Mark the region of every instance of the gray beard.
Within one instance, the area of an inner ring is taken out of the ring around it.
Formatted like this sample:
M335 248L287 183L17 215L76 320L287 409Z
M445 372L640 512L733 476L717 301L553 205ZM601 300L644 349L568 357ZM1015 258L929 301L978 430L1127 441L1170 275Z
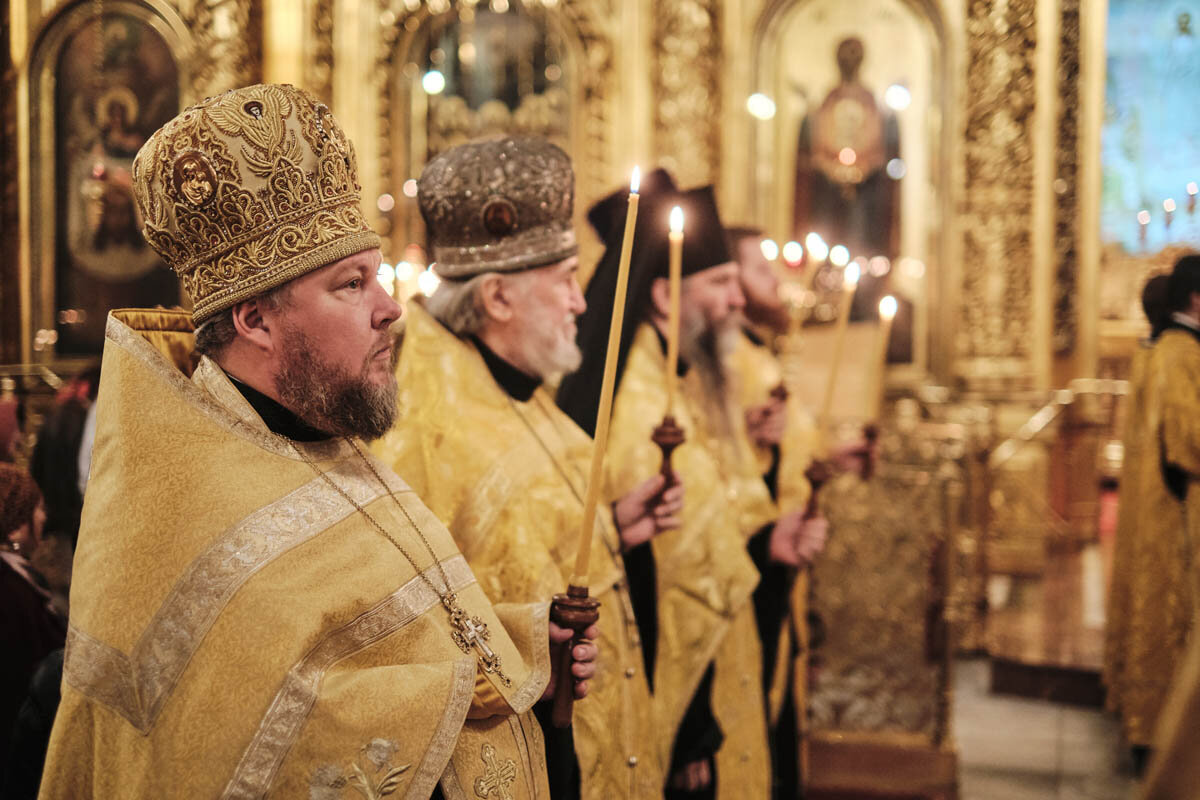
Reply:
M398 387L393 373L400 349L393 348L391 381L384 387L375 386L369 379L371 356L367 357L357 376L344 367L321 361L310 337L301 329L289 326L285 328L286 344L282 363L275 380L276 389L284 405L311 426L332 436L353 436L372 441L379 438L391 428L397 413L396 403Z
M734 346L737 328L731 316L729 323L718 326L710 325L701 319L689 320L685 330L681 330L680 343L681 354L691 369L695 369L703 388L703 406L707 414L711 418L714 432L723 437L731 437L735 430L736 412L731 374L728 365L728 357Z

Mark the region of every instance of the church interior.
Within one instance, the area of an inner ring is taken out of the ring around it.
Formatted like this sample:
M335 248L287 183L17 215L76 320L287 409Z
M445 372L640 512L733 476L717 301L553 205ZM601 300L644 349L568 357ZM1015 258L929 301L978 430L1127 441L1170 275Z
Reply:
M838 474L821 490L830 539L811 576L805 797L951 800L1112 800L1137 796L1154 723L1131 718L1123 696L1135 670L1120 663L1132 611L1113 591L1127 565L1119 540L1132 363L1150 329L1141 304L1142 286L1200 245L1200 141L1187 122L1198 98L1200 0L532 0L9 0L0 14L3 97L0 166L0 456L27 465L56 404L91 401L110 309L184 305L190 300L142 237L130 186L133 157L153 132L190 104L232 88L262 82L300 85L329 105L356 146L366 217L384 241L380 282L400 300L436 289L417 199L417 180L428 160L452 146L489 134L535 134L559 145L573 158L582 284L604 249L585 218L592 204L629 182L631 169L666 168L680 186L714 185L723 223L760 229L791 318L778 347L786 386L838 442L868 434L879 454L870 468ZM1182 658L1165 641L1136 668L1170 676ZM45 569L50 585L70 583L70 554Z

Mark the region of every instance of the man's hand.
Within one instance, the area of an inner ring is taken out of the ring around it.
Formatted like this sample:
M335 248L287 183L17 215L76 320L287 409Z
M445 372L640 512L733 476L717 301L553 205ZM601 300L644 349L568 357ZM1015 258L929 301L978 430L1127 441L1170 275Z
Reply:
M800 567L812 562L823 549L827 540L828 522L822 515L806 519L799 510L785 515L777 521L771 532L768 550L771 560L794 567Z
M745 415L748 434L753 442L760 447L779 446L786 428L786 401L778 398L772 398L768 403L747 409Z
M663 491L666 479L660 473L642 482L613 505L613 517L619 533L623 552L650 540L659 533L679 527L681 523L680 515L683 507L683 487L680 482Z
M671 779L671 786L676 789L691 792L696 792L707 788L712 782L712 773L709 758L689 763L673 775Z
M823 551L828 539L828 521L824 516L818 515L811 518L804 519L797 538L796 549L797 556L800 560L802 565L811 564L819 553Z
M594 641L598 636L598 629L595 624L584 630L583 636L572 648L572 674L574 682L574 695L576 699L583 699L588 693L590 679L594 677L596 669L595 662L598 657L599 650ZM573 631L550 622L549 629L551 664L558 664L560 650L568 645L574 635ZM554 698L557 688L557 669L551 669L549 682L541 699L548 700Z
M865 437L855 441L840 445L832 450L829 455L829 460L839 472L872 472L878 457L878 445L869 441Z

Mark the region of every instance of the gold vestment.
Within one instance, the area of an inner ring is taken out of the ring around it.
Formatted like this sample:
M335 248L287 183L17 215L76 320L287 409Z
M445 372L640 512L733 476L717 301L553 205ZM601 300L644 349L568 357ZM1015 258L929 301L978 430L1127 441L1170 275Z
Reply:
M1106 612L1103 677L1106 687L1106 705L1110 711L1120 711L1129 631L1135 623L1132 617L1130 595L1134 565L1134 548L1138 533L1140 503L1136 482L1141 470L1145 447L1146 425L1146 374L1151 351L1150 345L1143 343L1132 356L1124 413L1122 477L1119 494L1119 505L1109 595Z
M1146 364L1144 380L1142 450L1127 490L1136 496L1136 525L1129 554L1128 597L1128 619L1125 629L1124 663L1120 675L1118 701L1126 740L1133 745L1150 746L1156 723L1182 655L1192 619L1192 588L1188 580L1189 553L1183 504L1168 490L1163 467L1168 457L1182 457L1181 425L1177 413L1187 407L1192 415L1200 414L1200 397L1178 398L1182 376L1178 357L1198 346L1188 334L1170 329L1158 339Z
M1164 379L1160 441L1163 446L1163 459L1183 472L1186 479L1185 519L1187 527L1187 582L1193 603L1192 614L1200 607L1200 560L1195 556L1200 550L1200 332L1170 329L1161 335L1155 350L1162 363L1158 373Z
M685 495L681 528L658 535L652 542L658 577L659 638L655 680L655 703L665 732L663 762L669 764L675 733L708 666L714 664L712 709L725 735L725 743L717 754L717 798L754 800L769 797L770 761L761 683L761 653L751 596L759 576L746 550L746 526L753 524L756 511L753 504L741 502L740 495L755 492L743 475L724 474L719 454L709 448L696 423L701 410L686 386L678 395L674 417L689 439L674 452L672 464L683 482ZM615 400L606 465L609 497L619 497L661 466L661 453L650 437L667 409L666 359L654 328L646 322L636 333Z
M191 380L159 350L185 364L190 325L186 312L114 312L108 323L92 470L76 556L62 698L53 730L40 797L47 798L240 797L392 797L427 799L439 781L448 800L481 795L544 798L548 795L541 730L528 710L544 691L549 671L546 606L491 604L446 530L407 485L380 463L375 467L386 487L348 441L297 443L271 433L219 367L202 358ZM467 720L479 671L476 649L461 650L438 594L395 547L301 455L301 450L343 491L397 538L440 592L443 570L462 608L490 628L487 646L499 656L507 684L494 673L488 678L511 712ZM413 529L418 525L436 556L430 554Z
M374 448L378 456L406 478L433 512L445 522L489 597L496 601L523 602L547 599L565 590L573 569L591 454L591 440L540 388L527 402L514 399L496 382L476 347L452 334L417 304L411 304L397 374L400 387L398 423ZM590 594L601 602L599 659L588 697L575 704L573 728L583 798L661 798L664 778L650 695L618 537L607 510L600 504L590 563Z

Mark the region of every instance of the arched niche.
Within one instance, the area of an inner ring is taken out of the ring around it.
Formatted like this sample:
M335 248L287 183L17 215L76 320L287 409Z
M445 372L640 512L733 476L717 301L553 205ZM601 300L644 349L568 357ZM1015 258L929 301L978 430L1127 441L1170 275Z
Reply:
M910 313L908 325L895 327L889 360L895 372L918 378L928 373L930 341L935 334L930 312L940 294L948 244L947 227L952 172L950 131L945 121L951 116L947 36L939 9L929 0L864 0L851 4L834 0L777 0L766 7L754 32L754 89L770 98L775 108L749 110L758 115L751 138L750 213L777 241L804 240L808 232L819 232L830 247L855 234L823 230L810 211L814 202L820 204L821 191L813 189L814 176L821 177L814 134L820 120L825 131L838 127L855 142L855 126L879 126L877 141L863 145L877 151L867 167L882 200L849 205L838 215L860 215L880 231L855 248L849 240L852 258L862 257L872 275L862 283L851 320L868 321L875 318L875 303L889 292L901 298L901 314ZM857 83L872 96L878 114L848 113L831 93L842 83L838 59L839 44L853 37L863 44ZM818 281L813 321L834 317L834 279ZM840 193L862 199L866 184L847 178L844 184L826 181ZM808 187L809 215L797 213L797 198ZM850 153L843 168L853 171L857 156ZM808 280L813 266L807 263L803 277ZM827 143L838 139L826 134Z
M90 358L101 353L107 311L118 306L176 305L181 301L178 281L141 237L132 194L131 171L134 154L153 132L179 112L191 76L181 55L192 47L192 37L182 19L169 5L133 0L106 0L103 4L79 3L68 6L46 22L34 45L29 65L29 241L31 297L27 300L34 355L40 359Z
M567 3L557 0L493 0L486 2L431 0L427 2L392 3L400 9L383 11L386 22L385 55L380 66L378 196L366 199L377 215L376 224L388 243L386 254L399 260L410 244L424 245L425 234L410 181L419 177L428 160L445 149L480 136L507 133L526 133L545 136L572 155L576 177L576 219L581 224L587 204L607 188L609 155L607 108L611 80L609 40L599 30L600 11L593 2Z

